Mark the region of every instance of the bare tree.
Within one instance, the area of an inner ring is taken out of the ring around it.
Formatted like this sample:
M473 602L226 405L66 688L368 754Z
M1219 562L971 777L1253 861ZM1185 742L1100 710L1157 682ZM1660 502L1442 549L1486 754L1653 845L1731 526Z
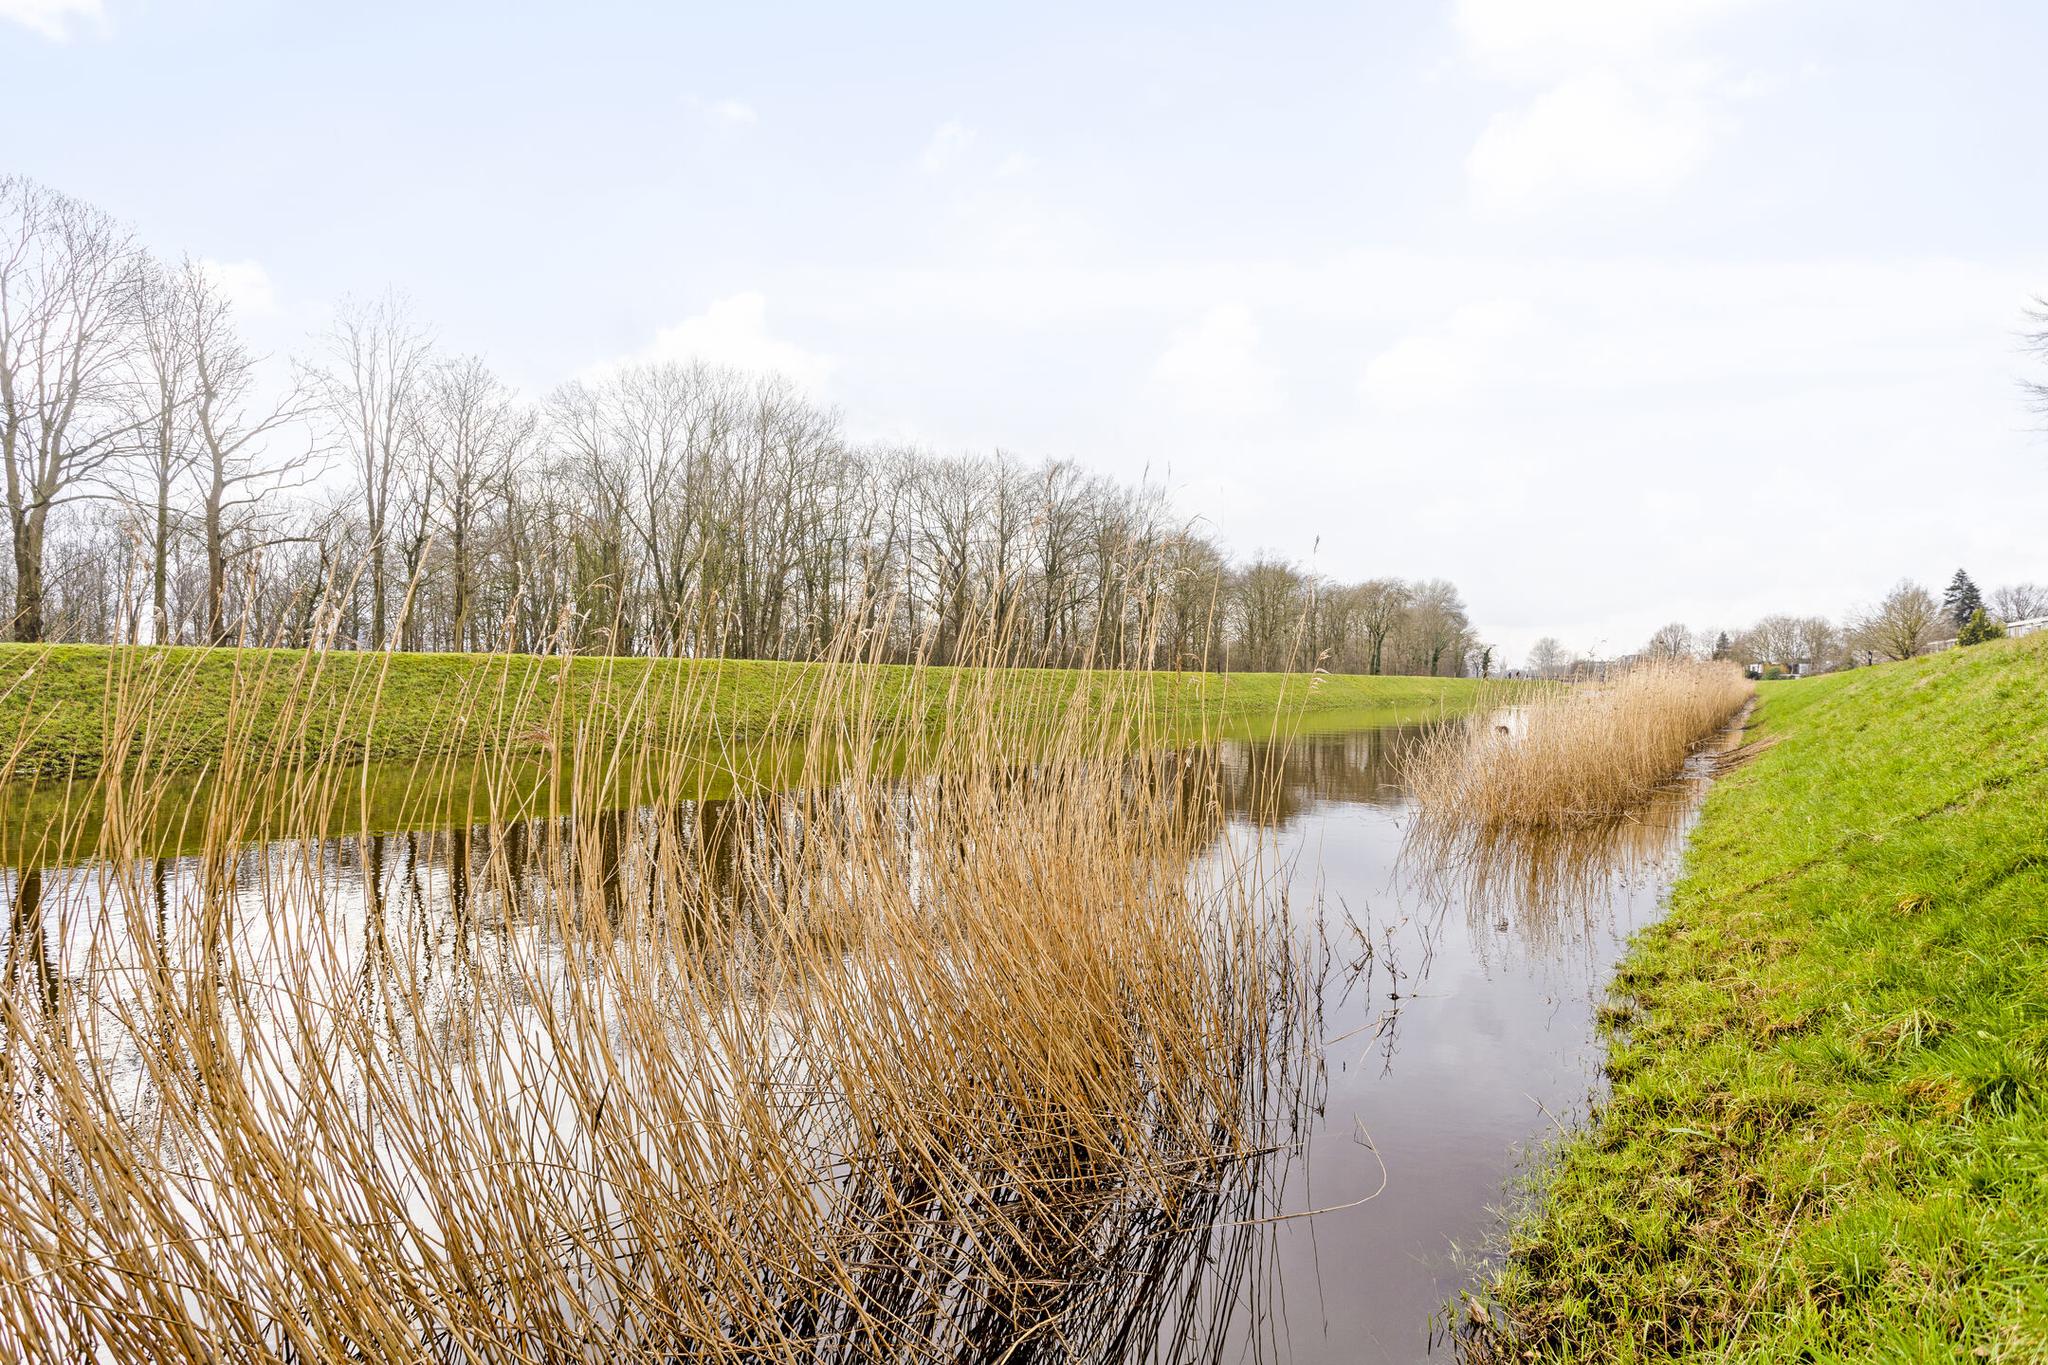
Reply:
M1802 653L1800 622L1797 618L1782 613L1762 617L1742 636L1742 643L1752 662L1781 668L1787 671L1795 671Z
M1428 675L1435 676L1446 660L1461 668L1471 632L1465 606L1454 585L1442 578L1416 582L1409 616L1414 638L1414 647Z
M563 387L535 414L474 359L441 364L397 298L345 305L297 388L279 388L237 335L224 295L197 266L143 272L143 256L100 215L25 182L8 180L0 356L22 634L226 641L231 619L283 638L465 650L504 638L516 647L805 657L854 627L885 658L956 657L995 623L1005 661L1075 664L1487 672L1493 666L1452 583L1331 582L1269 557L1238 566L1221 545L1182 523L1158 486L1092 476L1072 464L846 444L838 416L782 380L697 365L642 366ZM309 479L321 449L299 422L317 410L347 456L348 486L284 497ZM123 544L148 547L148 588L123 563ZM402 566L407 607L394 621Z
M558 595L574 617L579 644L615 653L629 652L636 632L630 611L634 468L619 456L611 409L604 395L586 385L571 383L553 394L549 406L551 431L560 455L553 472L573 489L573 498L566 499L567 549L560 566L564 581Z
M1939 605L1925 588L1908 580L1901 580L1880 604L1868 611L1857 622L1856 631L1869 648L1893 660L1914 658L1929 642L1940 613Z
M737 377L701 364L669 365L632 367L602 384L594 394L603 438L610 443L624 479L620 504L639 554L649 612L648 637L671 648L685 647L705 622L699 592L707 558L722 529L713 507L713 488L721 472L728 470L742 405Z
M139 450L136 499L149 538L153 639L161 644L174 639L169 606L169 585L175 496L194 460L191 435L195 367L185 294L188 271L170 272L153 260L144 264L138 296L138 342L133 351L133 400Z
M1357 595L1357 620L1366 640L1368 655L1368 672L1375 675L1383 673L1386 643L1402 622L1412 602L1413 594L1406 585L1395 579L1376 578L1359 585Z
M1188 531L1167 538L1160 555L1162 576L1157 635L1157 664L1162 667L1212 669L1219 663L1222 608L1227 565L1223 555L1211 542Z
M448 638L451 649L470 649L479 575L478 565L493 510L506 495L516 461L530 452L537 419L489 371L479 357L437 365L428 378L415 416L418 446L431 452L428 514L433 528L446 538L448 557Z
M1840 634L1827 618L1818 616L1798 617L1797 628L1799 662L1815 672L1826 671L1838 663L1842 645Z
M1682 623L1674 622L1662 627L1652 635L1645 648L1645 652L1653 657L1670 659L1690 657L1695 653L1695 637L1692 631Z
M2027 326L2022 335L2022 348L2038 361L2048 366L2048 296L2035 299L2026 312ZM2048 377L2037 378L2029 377L2021 381L2023 390L2027 393L2035 409L2048 417Z
M128 231L99 210L19 176L0 177L0 460L4 460L15 582L12 634L18 642L44 639L44 548L52 509L79 496L128 447L139 424L124 390L127 355L137 313L144 256Z
M1087 549L1084 536L1088 504L1096 491L1084 471L1070 462L1058 461L1046 463L1039 477L1035 575L1039 614L1039 653L1046 662L1072 657L1079 633L1075 615L1088 596L1084 584L1087 574Z
M282 532L257 532L257 509L281 491L305 485L313 475L318 452L311 440L293 433L315 406L301 375L279 392L264 394L260 380L261 359L250 351L235 329L230 301L197 262L185 263L177 292L193 371L193 418L199 448L191 462L198 485L206 570L203 611L206 639L215 644L228 643L227 578L231 562L285 540Z
M1528 670L1541 678L1552 678L1561 676L1569 662L1569 655L1560 642L1553 637L1546 636L1538 639L1532 647L1528 659Z
M325 342L325 364L311 371L312 382L355 468L368 541L370 644L383 648L389 641L386 629L389 521L393 494L408 459L407 442L413 431L410 409L430 359L430 343L400 296L388 294L373 302L345 301Z
M982 523L991 488L989 472L970 460L926 460L916 480L916 508L920 528L915 565L923 571L920 593L932 614L932 644L936 658L954 663L972 621L976 595L975 571Z
M2006 623L2048 616L2048 587L2031 583L2018 583L1997 588L1990 596L1989 604L1993 617Z
M1297 649L1306 623L1310 588L1308 578L1292 565L1272 556L1262 555L1238 574L1232 591L1238 634L1238 656L1232 660L1235 667L1265 672L1287 670L1301 662Z

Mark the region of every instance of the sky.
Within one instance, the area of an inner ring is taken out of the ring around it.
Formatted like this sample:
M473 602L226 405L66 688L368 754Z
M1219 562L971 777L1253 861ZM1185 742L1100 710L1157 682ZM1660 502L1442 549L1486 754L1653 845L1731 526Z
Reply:
M2013 0L1391 0L1343 5L1069 4L291 4L269 0L0 0L0 163L107 208L162 253L211 260L233 287L253 336L280 355L306 350L342 296L400 288L450 352L480 354L529 393L623 358L695 357L784 372L843 414L848 434L956 452L999 449L1167 484L1180 506L1241 555L1267 551L1336 578L1444 576L1460 585L1482 637L1516 659L1542 634L1595 655L1635 649L1664 621L1733 629L1769 611L1844 616L1904 579L2048 582L2048 435L2023 396L2025 306L2048 288L2046 5Z

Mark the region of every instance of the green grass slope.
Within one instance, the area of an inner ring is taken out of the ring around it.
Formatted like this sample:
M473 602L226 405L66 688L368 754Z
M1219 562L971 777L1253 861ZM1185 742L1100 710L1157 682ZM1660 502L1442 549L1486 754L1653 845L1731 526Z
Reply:
M1588 1131L1565 1143L1511 1241L1509 1261L1494 1290L1519 1339L1491 1343L1498 1358L1630 1361L1699 1356L1728 1361L2048 1360L2048 637L1983 645L1908 663L1766 686L1748 738L1771 745L1711 793L1668 918L1636 942L1615 984L1610 1061L1613 1091Z
M148 755L152 771L192 771L217 762L234 713L245 743L268 752L286 724L292 746L346 760L406 763L468 735L489 734L500 750L537 752L584 716L616 713L637 697L659 726L664 708L685 716L692 742L710 744L805 723L821 666L790 663L333 652L313 660L295 651L0 645L0 754L12 779L89 775L103 766L110 744ZM1005 671L1001 689L1006 700L1054 709L1083 693L1088 700L1127 706L1141 699L1161 725L1254 728L1288 714L1361 713L1390 724L1468 708L1489 695L1488 685L1464 679L1260 674L1145 674L1114 673L1021 669ZM901 708L910 723L930 722L944 708L956 670L878 666L874 689L882 706ZM119 718L149 712L149 725L124 731Z

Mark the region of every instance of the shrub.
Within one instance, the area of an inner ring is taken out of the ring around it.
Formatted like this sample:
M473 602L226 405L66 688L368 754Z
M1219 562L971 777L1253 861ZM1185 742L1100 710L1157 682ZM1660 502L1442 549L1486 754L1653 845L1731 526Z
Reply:
M1969 646L2004 637L2006 632L2003 624L1990 618L1980 606L1973 611L1958 633L1957 642L1958 646Z

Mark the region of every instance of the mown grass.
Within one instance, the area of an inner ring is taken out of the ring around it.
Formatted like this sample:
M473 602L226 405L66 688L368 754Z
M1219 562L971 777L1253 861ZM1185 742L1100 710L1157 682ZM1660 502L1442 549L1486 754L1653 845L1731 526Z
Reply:
M251 729L239 742L270 748L273 728L288 714L305 752L348 761L409 763L480 735L490 736L496 753L541 753L586 715L607 714L625 699L644 695L651 727L665 725L663 708L684 695L705 723L693 740L708 747L808 726L829 668L816 664L534 656L333 652L311 658L297 651L0 645L0 745L14 756L10 778L89 776L107 760L114 693L145 685L170 708L149 731L150 767L156 773L199 770L219 762L233 698L244 698L255 681L275 692L241 719ZM1467 679L1279 674L1157 673L1146 675L1144 707L1162 723L1200 729L1257 727L1287 715L1372 712L1386 724L1468 709L1495 692L1490 685ZM1014 669L1004 675L1007 702L1058 711L1071 704L1134 705L1123 675L1105 671ZM926 729L940 721L957 670L860 664L876 670L876 694L898 723ZM144 738L138 733L125 744L131 759Z
M1589 1130L1562 1145L1515 1230L1494 1294L1515 1332L1478 1348L1496 1359L1634 1361L1699 1356L1730 1360L2048 1360L2048 639L1965 649L1914 662L1766 686L1749 738L1767 747L1711 794L1667 919L1639 939L1621 969L1610 1008L1612 1091Z

